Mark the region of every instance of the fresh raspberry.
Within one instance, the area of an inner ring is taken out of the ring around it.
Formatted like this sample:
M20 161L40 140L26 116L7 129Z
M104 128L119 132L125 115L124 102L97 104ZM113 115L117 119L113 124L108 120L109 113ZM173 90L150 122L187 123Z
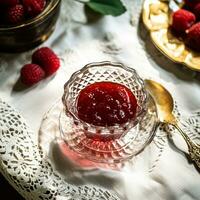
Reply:
M173 13L172 18L172 27L175 32L180 33L185 33L185 31L189 28L195 23L196 19L195 15L189 11L183 9L179 9L179 10Z
M7 21L10 23L15 24L23 21L24 19L24 10L23 5L16 5L8 9L7 14Z
M23 83L28 86L29 86L33 85L37 83L45 77L45 73L44 71L39 65L35 64L27 64L23 66L21 70L21 79L22 83Z
M46 0L23 0L23 4L25 9L28 16L33 17L34 17L41 13L44 9L46 4Z
M186 44L191 48L197 51L200 51L200 22L198 22L189 29L186 31L187 35Z
M11 7L16 5L20 3L19 0L0 0L0 6L2 6Z
M32 63L35 63L39 65L43 68L46 73L47 76L51 75L57 71L60 66L60 61L58 57L50 48L46 47L39 48L41 49L36 50L32 56Z

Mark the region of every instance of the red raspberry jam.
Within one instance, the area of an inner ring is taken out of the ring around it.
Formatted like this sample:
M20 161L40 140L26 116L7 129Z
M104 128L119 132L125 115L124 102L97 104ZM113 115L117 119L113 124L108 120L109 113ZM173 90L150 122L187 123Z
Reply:
M136 98L129 88L121 84L110 82L99 82L88 85L84 89L80 91L79 95L77 98L77 107L78 117L82 120L88 123L98 126L112 126L117 124L121 124L125 123L134 117L136 113L137 106L137 102Z

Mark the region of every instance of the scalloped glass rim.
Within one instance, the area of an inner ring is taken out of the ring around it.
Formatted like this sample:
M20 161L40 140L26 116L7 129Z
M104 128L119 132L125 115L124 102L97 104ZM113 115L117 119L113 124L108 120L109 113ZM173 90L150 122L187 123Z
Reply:
M107 65L109 66L122 68L122 69L134 74L137 78L137 79L140 83L142 87L143 95L144 93L144 99L142 107L141 105L142 109L137 114L134 119L132 119L127 122L123 124L111 126L108 126L105 128L114 129L121 127L125 127L131 122L129 121L133 121L135 122L134 126L135 125L138 123L137 119L142 118L146 111L146 106L148 99L148 94L145 89L143 80L140 78L135 69L128 67L121 63L117 62L104 61L102 62L96 62L90 63L86 65L81 69L73 73L70 79L65 83L64 88L64 93L62 99L63 105L65 106L65 110L66 114L70 114L73 118L80 122L84 125L88 127L97 128L101 129L105 127L99 126L94 126L96 125L89 124L81 120L73 113L68 108L65 102L68 97L68 93L67 92L75 79L76 79L77 76L83 73L89 69L90 68L95 67L99 67Z
M183 41L179 40L174 36L172 36L171 42L169 42L167 34L168 34L168 30L170 18L170 14L169 1L153 0L144 0L143 6L143 10L142 14L143 22L146 27L150 32L150 35L153 42L156 47L167 57L174 62L180 64L182 64L188 68L195 71L200 71L200 53L192 51L192 50L186 47ZM153 5L158 11L158 13L162 11L164 15L160 16L160 24L153 24L151 20L151 15L153 16L155 10L151 9ZM174 49L170 49L173 45ZM162 19L164 23L161 23ZM178 49L174 50L176 47ZM181 52L176 52L179 50ZM166 18L165 22L164 18Z

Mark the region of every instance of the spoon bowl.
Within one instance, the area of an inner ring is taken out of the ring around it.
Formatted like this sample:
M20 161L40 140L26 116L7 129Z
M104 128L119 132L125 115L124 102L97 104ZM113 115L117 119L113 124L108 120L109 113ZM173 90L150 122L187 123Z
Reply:
M163 86L156 82L152 80L145 80L145 86L146 88L154 99L155 102L157 107L159 120L162 122L169 123L173 123L171 122L176 121L175 118L172 113L173 111L174 104L173 99L171 95Z

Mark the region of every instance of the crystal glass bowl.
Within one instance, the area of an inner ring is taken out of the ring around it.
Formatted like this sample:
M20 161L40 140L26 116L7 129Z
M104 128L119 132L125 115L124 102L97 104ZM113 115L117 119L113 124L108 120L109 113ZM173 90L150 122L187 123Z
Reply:
M42 13L41 13L37 16L36 17L29 20L27 20L20 24L16 25L11 25L5 26L7 25L0 26L0 52L5 52L12 53L25 51L33 48L37 46L43 42L47 40L54 30L55 29L55 25L59 15L61 0L48 0L45 8Z
M104 164L111 166L111 167L120 164L141 152L153 138L157 124L157 116L156 107L152 98L145 90L143 80L138 75L134 69L127 67L120 63L106 62L102 62L98 63L92 63L87 65L79 71L74 73L64 87L64 92L62 102L63 109L61 111L59 119L59 126L62 140L66 143L66 151L70 150L70 159L75 162L75 163L84 167L83 164L77 163L77 156L85 160L89 160L99 165ZM103 82L107 81L122 84L131 90L136 97L138 105L135 118L131 119L123 124L117 124L114 126L107 126L107 127L91 125L79 119L76 108L76 101L80 91L88 85L97 82Z
M73 74L69 81L65 84L64 89L64 94L62 99L66 115L72 118L76 128L84 131L87 137L94 138L98 139L102 141L106 141L110 139L115 139L120 137L130 130L129 129L136 125L143 117L146 112L146 108L147 94L144 88L144 84L142 79L138 75L134 69L125 66L119 63L103 62L99 63L92 63L87 65L79 71ZM138 104L135 117L131 119L127 122L123 124L117 124L113 126L106 126L108 127L100 126L96 126L85 122L79 119L76 107L76 100L78 95L80 91L86 87L86 86L96 82L103 82L107 81L112 82L119 83L129 88L135 96Z

